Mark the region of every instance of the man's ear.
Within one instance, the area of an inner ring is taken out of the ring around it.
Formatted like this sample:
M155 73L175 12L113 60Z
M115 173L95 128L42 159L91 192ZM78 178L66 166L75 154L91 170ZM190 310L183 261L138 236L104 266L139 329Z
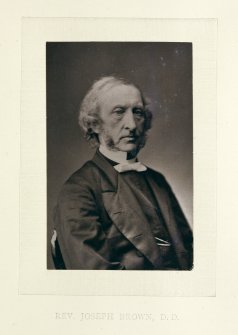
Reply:
M91 125L91 128L94 133L99 134L101 131L101 126L99 122L93 122L95 123Z

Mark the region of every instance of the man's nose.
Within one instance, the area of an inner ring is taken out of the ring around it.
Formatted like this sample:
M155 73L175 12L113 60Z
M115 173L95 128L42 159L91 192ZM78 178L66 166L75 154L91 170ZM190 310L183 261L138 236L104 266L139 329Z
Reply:
M124 118L125 126L126 129L133 130L137 127L136 126L134 115L132 111L133 110L127 110L127 111Z

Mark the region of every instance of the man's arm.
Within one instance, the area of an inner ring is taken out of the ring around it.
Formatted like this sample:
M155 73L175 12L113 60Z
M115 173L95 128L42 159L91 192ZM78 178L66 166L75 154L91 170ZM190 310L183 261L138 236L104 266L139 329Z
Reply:
M164 178L164 180L165 186L169 195L170 202L172 213L179 229L184 245L185 248L187 252L187 256L188 268L192 270L193 262L193 233L184 214L178 201L173 191L170 186Z
M95 195L88 182L83 178L78 178L76 183L75 181L68 181L64 186L60 194L56 211L55 222L55 226L62 255L67 269L106 269L117 270L124 269L123 265L113 260L113 254L105 234L103 230L95 198Z

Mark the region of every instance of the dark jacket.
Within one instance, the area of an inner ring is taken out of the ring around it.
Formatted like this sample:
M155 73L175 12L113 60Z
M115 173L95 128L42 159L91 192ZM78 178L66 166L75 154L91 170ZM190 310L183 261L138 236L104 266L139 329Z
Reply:
M94 158L73 174L64 185L59 197L56 210L55 227L61 252L66 269L108 269L112 270L125 269L134 269L138 270L149 269L163 269L162 256L147 221L158 220L157 209L139 190L135 195L123 179L123 175L118 173L108 161L97 151ZM146 172L146 177L162 213L166 227L172 242L179 269L184 270L191 270L193 259L192 247L193 243L192 232L169 185L160 173L148 168Z

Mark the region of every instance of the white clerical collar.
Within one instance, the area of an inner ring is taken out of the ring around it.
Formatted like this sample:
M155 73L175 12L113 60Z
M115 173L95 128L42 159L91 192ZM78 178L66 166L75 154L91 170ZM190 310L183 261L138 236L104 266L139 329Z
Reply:
M100 145L99 150L104 156L113 161L117 163L132 163L136 162L136 157L131 159L127 160L127 152L118 151L114 151L110 150L104 146Z

